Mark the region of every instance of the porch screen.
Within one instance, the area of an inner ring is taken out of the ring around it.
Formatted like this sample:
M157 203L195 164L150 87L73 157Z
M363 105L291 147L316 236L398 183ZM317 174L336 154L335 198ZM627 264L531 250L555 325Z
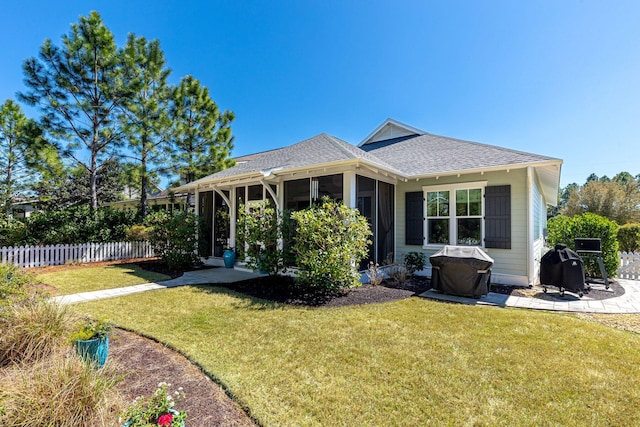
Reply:
M378 247L377 254L378 262L388 260L393 262L394 254L394 230L395 226L394 221L394 185L383 182L378 180Z

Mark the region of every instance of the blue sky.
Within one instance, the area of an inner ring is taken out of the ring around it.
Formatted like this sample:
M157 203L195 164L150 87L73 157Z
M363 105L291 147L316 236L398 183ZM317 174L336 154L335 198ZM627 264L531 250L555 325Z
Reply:
M79 17L97 9L121 46L130 32L160 41L176 84L183 75L192 74L208 87L220 108L236 112L234 156L288 145L324 132L357 144L388 116L432 133L507 147L564 159L561 184L582 183L590 173L612 176L620 171L640 174L640 1L553 0L547 1L399 1L167 1L7 0L0 15L1 60L0 65L0 103L23 89L22 60L35 55L46 37L57 43Z

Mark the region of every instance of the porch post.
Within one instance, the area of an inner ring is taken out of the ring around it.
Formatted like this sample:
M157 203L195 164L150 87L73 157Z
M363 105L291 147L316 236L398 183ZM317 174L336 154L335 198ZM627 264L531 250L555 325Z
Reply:
M236 249L236 219L237 221L236 214L236 187L232 187L230 191L230 201L229 205L230 213L230 226L229 247Z
M355 171L345 171L343 174L343 200L346 207L354 208L357 206L356 191L356 175Z

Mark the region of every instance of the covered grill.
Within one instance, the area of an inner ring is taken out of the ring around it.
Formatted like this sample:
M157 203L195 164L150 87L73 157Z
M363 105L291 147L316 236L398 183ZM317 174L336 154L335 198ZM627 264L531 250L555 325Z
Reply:
M569 249L563 244L557 244L555 248L550 250L542 257L540 265L540 282L543 286L545 294L548 288L544 285L551 285L559 288L561 294L564 294L564 290L567 290L578 293L581 298L583 296L585 287L585 281L583 261L577 253Z
M429 258L432 266L432 276L431 281L433 289L447 294L479 298L488 293L491 271L494 261L488 254L478 247L464 246L446 246Z

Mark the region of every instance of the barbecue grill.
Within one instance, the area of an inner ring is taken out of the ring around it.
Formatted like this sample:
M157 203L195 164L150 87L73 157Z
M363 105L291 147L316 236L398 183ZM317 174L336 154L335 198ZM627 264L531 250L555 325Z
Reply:
M566 244L559 244L542 256L540 264L540 282L543 286L543 291L547 293L547 286L553 286L558 287L563 297L565 289L576 293L581 297L584 295L585 281L583 261L577 253L567 248Z
M574 238L574 246L577 253L586 259L594 259L597 261L600 271L602 279L602 283L599 281L585 275L585 281L588 283L595 283L604 284L606 289L609 289L609 283L608 278L602 257L601 239L597 238Z
M479 298L488 293L493 259L486 254L483 250L477 247L465 246L451 246L447 245L429 258L432 265L432 275L431 282L434 289L443 293L460 296Z

